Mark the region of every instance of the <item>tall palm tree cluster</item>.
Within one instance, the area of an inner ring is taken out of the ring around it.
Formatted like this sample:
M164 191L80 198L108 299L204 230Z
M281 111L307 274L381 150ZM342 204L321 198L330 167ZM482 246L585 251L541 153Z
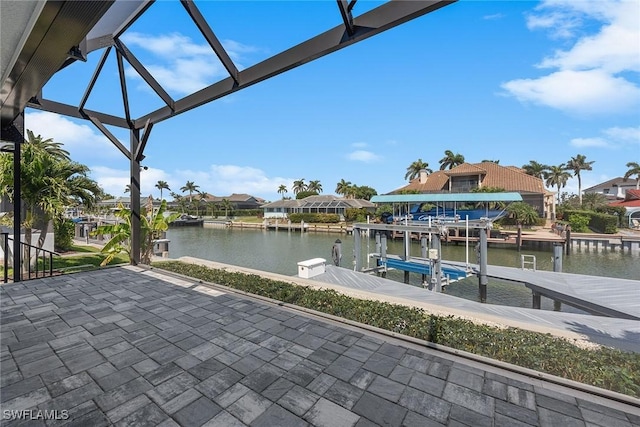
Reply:
M21 148L21 197L25 210L25 214L22 224L25 230L25 242L31 245L32 229L39 229L38 247L42 247L51 222L62 218L64 212L69 206L81 205L90 209L95 203L96 197L104 193L99 185L88 177L89 168L71 160L67 151L62 148L62 143L55 142L51 139L43 139L40 135L35 136L32 131L27 130L27 138ZM14 203L13 172L13 153L2 153L0 157L0 196L5 196Z
M323 187L320 180L312 180L306 183L304 178L293 181L292 192L296 195L302 192L310 192L318 194L323 191ZM277 192L282 195L283 200L285 198L285 194L288 192L287 185L281 184L278 188Z

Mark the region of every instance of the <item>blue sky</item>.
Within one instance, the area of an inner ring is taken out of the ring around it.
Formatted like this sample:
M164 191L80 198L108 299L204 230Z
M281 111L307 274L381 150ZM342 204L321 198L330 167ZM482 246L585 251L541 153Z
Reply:
M594 162L592 171L582 173L583 189L626 173L626 162L640 162L640 4L636 1L462 1L154 126L147 146L141 179L142 195L159 195L154 183L164 179L177 194L187 181L194 181L201 191L220 196L243 192L272 201L281 197L276 190L283 183L290 189L294 179L320 180L325 194L333 194L340 179L373 187L380 195L404 185L406 168L419 157L436 171L446 149L463 155L469 163L498 159L503 166L522 166L532 160L556 166L581 153ZM335 1L273 1L196 2L240 70L342 23ZM124 34L123 40L175 100L228 76L178 2L160 0ZM92 168L91 176L113 195L124 195L129 167L126 158L90 123L28 109L25 127L65 145L74 159ZM102 51L91 53L87 63L76 63L55 75L43 90L45 98L78 105ZM113 51L86 107L124 116ZM162 106L159 99L129 67L127 85L134 118ZM359 0L353 11L356 16L376 6L379 2ZM110 129L128 147L128 132ZM577 193L577 179L570 179L565 191Z

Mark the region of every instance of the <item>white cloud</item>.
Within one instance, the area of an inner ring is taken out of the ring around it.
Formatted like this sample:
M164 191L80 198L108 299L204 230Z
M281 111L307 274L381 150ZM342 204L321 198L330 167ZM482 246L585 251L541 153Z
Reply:
M350 160L363 162L368 163L374 162L380 160L380 156L379 156L372 152L364 150L357 150L348 154L347 157Z
M624 128L618 127L611 127L600 132L605 136L601 137L582 137L574 138L570 141L570 145L579 148L587 148L589 147L600 148L619 149L631 145L637 145L640 149L640 127L628 127Z
M69 152L72 159L81 163L91 162L94 159L99 159L124 157L107 138L91 125L87 124L79 124L63 116L54 113L46 112L30 112L25 114L25 128L31 130L36 136L39 135L46 139L51 138L56 142L63 143L63 148Z
M492 14L483 16L483 19L486 20L496 20L501 19L505 17L505 15L501 13L495 13L497 14Z
M609 147L609 142L605 139L595 137L597 138L575 138L570 141L570 145L578 148L593 147Z
M640 126L636 127L629 127L623 128L619 127L615 127L607 129L603 132L606 135L611 138L619 141L625 143L640 145Z
M174 33L157 36L133 32L123 34L123 40L127 45L134 46L147 51L154 55L154 61L140 59L146 68L166 90L181 94L190 94L207 86L222 78L228 77L228 73L222 65L209 45L205 43L199 44L182 34ZM224 40L222 44L238 69L243 69L242 62L247 54L257 52L257 48L231 40ZM140 76L132 68L128 68L127 73L130 77L141 80ZM146 88L146 82L140 86Z
M556 69L548 75L536 78L517 79L501 84L507 93L524 102L529 102L554 108L570 114L587 115L599 115L635 112L640 102L640 87L628 78L630 73L640 72L640 22L638 18L638 5L636 1L613 1L605 2L593 0L580 1L558 0L546 0L528 17L527 24L530 29L549 29L554 37L576 38L570 48L556 50L553 55L543 58L537 67L541 69ZM598 29L590 34L585 33L596 22Z
M633 111L640 98L640 88L631 83L623 78L615 77L601 70L579 71L566 70L553 73L547 76L535 79L525 79L513 80L501 86L521 101L526 101L581 115L603 114L615 112L626 112Z

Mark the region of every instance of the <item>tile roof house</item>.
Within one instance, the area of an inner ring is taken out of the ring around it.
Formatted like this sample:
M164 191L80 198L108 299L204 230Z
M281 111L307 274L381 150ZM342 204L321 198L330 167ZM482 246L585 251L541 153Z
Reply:
M346 209L355 208L365 208L373 213L376 208L375 204L363 199L355 199L343 198L332 195L314 195L301 199L284 199L262 205L264 212L264 218L285 218L292 213L323 213L338 214L344 216Z
M248 194L243 194L234 193L228 196L218 196L208 195L205 200L208 202L221 203L224 199L228 200L233 205L234 209L238 210L243 209L260 209L265 200L261 198L252 196Z
M407 192L430 193L463 193L470 192L477 188L486 188L490 187L501 188L509 192L517 192L522 195L523 201L534 207L540 216L551 218L554 193L546 189L543 180L527 174L523 169L513 166L502 166L494 162L482 162L477 164L464 163L449 170L440 170L429 174L422 172L419 177L411 181L406 185L391 192L390 194L398 194Z
M619 199L624 199L627 191L637 189L637 181L633 179L624 180L624 177L617 177L591 187L584 189L584 193L595 193L602 194L610 200Z

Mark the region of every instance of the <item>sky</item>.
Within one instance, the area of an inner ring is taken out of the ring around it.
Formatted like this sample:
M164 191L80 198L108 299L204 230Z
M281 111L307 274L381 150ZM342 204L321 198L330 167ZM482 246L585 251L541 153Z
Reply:
M504 166L523 166L532 160L555 167L582 153L593 169L582 173L582 189L625 175L627 162L640 162L640 2L611 0L481 1L462 0L324 57L160 123L153 127L146 149L141 176L141 196L160 195L155 183L165 180L177 194L187 181L193 181L202 191L219 197L242 192L271 201L282 197L276 190L284 183L291 197L293 180L320 180L324 194L335 194L336 184L343 179L359 186L371 186L381 195L403 186L408 165L420 158L436 171L446 149L463 155L469 164L491 159ZM343 22L335 1L195 1L238 68L242 70ZM157 1L121 38L175 100L229 76L178 1ZM109 195L122 196L129 181L129 162L91 123L28 108L24 125L38 135L64 144L74 160L90 167L91 175ZM43 89L46 99L78 105L103 51L91 52L86 63L79 61L57 73ZM87 102L87 108L124 117L115 57L112 52ZM129 66L125 69L132 116L137 118L162 106L161 101ZM355 17L377 6L379 2L359 0L353 11ZM108 127L126 147L129 143L128 131ZM577 179L572 177L563 191L578 193Z

